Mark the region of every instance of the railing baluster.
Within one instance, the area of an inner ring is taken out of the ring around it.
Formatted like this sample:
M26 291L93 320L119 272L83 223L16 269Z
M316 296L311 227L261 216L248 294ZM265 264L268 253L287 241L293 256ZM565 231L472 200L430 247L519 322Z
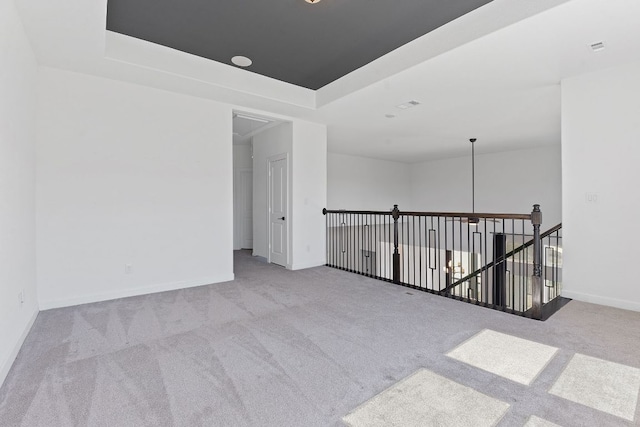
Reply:
M471 249L472 243L471 245L472 234L472 230L469 222L467 225L467 247L466 251L467 255L467 272L474 271L471 266L472 259L473 255L473 251ZM468 300L470 297L471 281L468 281L465 296ZM461 276L465 275L464 271Z
M482 289L482 301L484 304L488 304L488 268L484 273L485 276L481 283ZM485 219L484 224L484 232L483 236L484 244L484 248L483 252L485 257L483 260L484 264L488 262L487 239L488 234L487 231L487 222Z
M442 264L441 241L440 222L441 218L439 217L437 218L438 224L437 231L437 244L435 253L437 258L436 266L435 267L437 271L438 275L438 292L442 291L442 273L438 267ZM444 218L445 224L445 234L446 232L446 217Z
M334 251L333 258L333 266L339 267L338 255L339 253L339 245L338 241L339 237L339 226L338 224L339 218L338 214L332 214L333 218L333 241L334 239L333 246Z
M357 256L355 248L356 244L356 238L355 234L357 230L356 223L356 214L350 214L350 243L349 248L351 265L350 266L350 271L357 271L356 268Z
M325 217L326 228L325 237L326 241L325 246L325 265L331 265L331 255L332 251L331 244L331 215L327 215L326 208L322 210Z
M400 255L398 249L399 238L398 237L398 224L399 214L398 205L394 205L393 214L392 212L394 223L394 242L393 265L393 282L399 285L400 281Z
M402 218L401 224L403 232L402 235L402 254L403 268L402 283L408 284L410 277L410 271L409 267L410 257L409 243L410 241L409 234L408 217L403 215ZM406 240L405 237L405 230L406 232Z
M333 236L334 242L333 246L334 250L333 259L333 265L339 268L339 255L340 251L339 244L339 234L340 230L339 223L339 214L333 214Z
M538 205L534 205L532 213L533 237L533 245L534 269L532 279L532 291L533 295L532 300L532 316L537 319L542 319L543 290L541 272L541 251L540 228L542 220L542 216Z
M446 269L450 268L447 261L447 257L448 239L447 217L445 217L444 220L444 247L441 249L444 250L445 259L444 260L444 271L446 272L445 277L445 290L446 290L445 294L447 297L449 292L448 289L450 283L448 283L448 275L447 277L448 272ZM443 264L439 263L439 267ZM443 273L439 272L440 276ZM442 258L442 256L439 257Z
M332 225L332 229L331 235L332 245L331 265L333 266L337 266L336 259L337 250L336 243L337 236L336 219L336 214L330 214L331 216L330 221Z
M415 216L412 216L412 221L411 225L412 231L411 229L412 235L412 240L410 245L412 249L413 263L412 268L413 276L413 280L412 285L416 286L416 261L415 246L416 248L415 241Z
M373 248L373 252L375 255L374 260L375 258L375 261L372 267L373 269L373 274L375 277L379 277L378 270L378 264L379 266L378 259L379 248L378 237L378 228L377 217L373 216L372 220L374 225L373 234L374 239L373 241L374 243L372 247Z
M418 257L419 261L419 272L418 279L419 277L419 282L418 284L421 289L422 287L422 246L423 248L422 241L422 216L418 216L418 231L419 249L419 253Z
M332 233L332 253L331 260L332 258L331 265L333 266L337 266L335 257L336 257L337 252L336 241L337 236L336 223L336 214L330 214L331 215Z

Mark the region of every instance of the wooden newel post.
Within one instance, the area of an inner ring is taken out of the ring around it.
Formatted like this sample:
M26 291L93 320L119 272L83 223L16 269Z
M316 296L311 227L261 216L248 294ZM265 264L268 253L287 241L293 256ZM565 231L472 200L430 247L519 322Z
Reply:
M533 206L533 210L531 214L531 219L533 226L533 261L532 292L532 317L539 320L542 318L543 292L544 289L542 281L542 243L540 237L540 226L542 222L542 214L540 210L540 205L537 204Z
M394 221L394 241L393 264L393 282L399 285L400 281L400 256L398 248L399 248L399 238L398 221L400 214L398 207L398 205L394 205L392 212L392 216Z

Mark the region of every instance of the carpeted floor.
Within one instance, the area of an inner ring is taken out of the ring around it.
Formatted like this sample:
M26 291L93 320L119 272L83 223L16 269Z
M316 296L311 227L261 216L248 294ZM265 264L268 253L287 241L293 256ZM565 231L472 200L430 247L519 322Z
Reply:
M640 313L620 310L573 301L545 322L533 321L443 298L325 267L292 272L264 263L244 251L236 253L236 281L208 286L41 312L0 392L0 426L343 426L342 418L378 394L424 368L437 377L449 380L510 405L497 426L521 426L537 417L563 426L640 426L640 408L636 405L633 421L560 397L568 386L562 382L549 392L576 354L640 369ZM446 355L485 329L558 348L531 384L514 381Z

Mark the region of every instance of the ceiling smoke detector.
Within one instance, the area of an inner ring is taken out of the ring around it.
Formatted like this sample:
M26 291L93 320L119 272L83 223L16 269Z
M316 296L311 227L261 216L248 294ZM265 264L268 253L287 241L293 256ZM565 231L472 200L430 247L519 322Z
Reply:
M307 3L314 4L318 3L322 0L305 0Z

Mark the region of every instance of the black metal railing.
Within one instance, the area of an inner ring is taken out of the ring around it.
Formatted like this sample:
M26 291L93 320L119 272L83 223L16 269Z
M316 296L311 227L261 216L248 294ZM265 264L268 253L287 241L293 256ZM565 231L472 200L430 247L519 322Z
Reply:
M561 224L540 235L541 216L538 204L530 214L455 213L431 212L401 212L396 205L392 211L370 211L322 210L326 216L327 238L327 265L333 267L456 299L537 319L543 318L543 307L560 296L562 257Z

